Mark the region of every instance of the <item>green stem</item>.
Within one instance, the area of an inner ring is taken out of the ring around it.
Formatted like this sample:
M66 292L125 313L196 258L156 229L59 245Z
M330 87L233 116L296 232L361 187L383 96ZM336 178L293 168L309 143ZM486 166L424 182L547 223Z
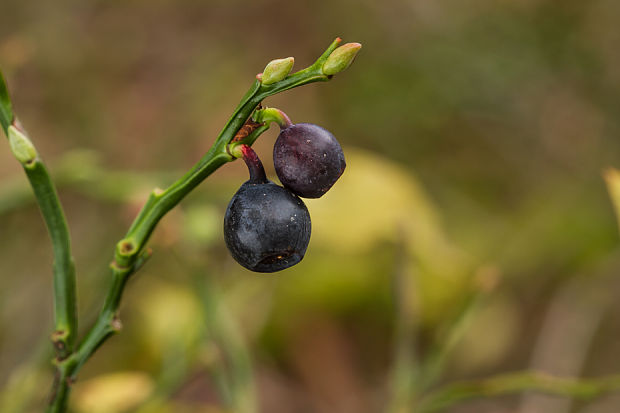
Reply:
M31 185L52 242L53 254L53 271L54 313L55 329L52 338L58 359L63 360L73 351L77 329L76 281L75 270L71 250L70 236L64 213L54 185L45 166L37 154L35 147L18 124L12 111L10 98L4 79L0 72L0 125L7 136L13 154L22 166Z
M77 325L76 280L75 269L71 252L70 236L64 213L54 185L45 166L37 154L35 147L18 124L13 113L9 94L4 79L0 72L0 125L9 139L9 144L14 155L21 164L31 185L52 242L53 256L54 323L55 329L52 338L56 352L56 360L58 364L54 389L49 408L51 412L63 411L68 395L68 378L67 371L59 364L72 353L76 341Z
M417 345L416 332L418 325L418 319L419 301L416 274L409 266L407 254L407 237L404 231L400 230L398 242L396 246L396 260L392 278L392 297L394 304L394 337L393 358L389 381L389 387L390 395L384 411L388 413L408 413L413 412L413 401L416 396L416 390L413 383L418 376L420 366L416 350Z
M152 193L147 202L130 228L124 239L118 243L115 258L117 265L121 267L130 267L133 260L144 246L159 221L168 211L174 207L193 189L213 172L226 163L236 159L228 153L228 146L241 128L264 99L275 94L300 86L314 82L330 80L331 76L324 75L322 71L322 64L336 47L340 44L340 39L336 39L313 65L273 84L265 85L256 80L233 113L211 148L203 158L187 173L180 179L165 190Z
M256 122L263 123L270 123L275 122L279 125L281 129L285 129L293 125L293 124L287 114L276 108L270 107L257 110L253 118Z
M66 368L57 368L56 375L54 378L54 384L52 390L52 394L50 397L50 403L46 409L46 413L64 413L66 410L66 406L68 401L70 390L70 386L68 382L70 374L69 374Z
M292 124L289 117L282 111L276 108L264 108L255 110L252 116L252 121L261 125L258 126L250 133L245 137L239 140L236 140L228 145L228 152L238 158L242 156L236 156L235 152L239 146L244 145L251 146L261 134L268 130L272 123L275 122L280 126L280 129L284 129L291 126Z
M417 411L421 413L429 413L441 411L460 402L472 399L494 397L531 391L585 400L589 400L607 393L620 391L620 375L615 375L593 379L566 378L553 376L540 372L525 371L500 375L479 381L471 381L451 384L422 399Z
M229 411L239 413L255 413L257 409L256 387L254 380L251 358L248 350L237 324L224 301L224 297L217 284L212 274L204 274L204 271L200 271L195 278L196 290L200 293L209 338L218 348L221 355L220 359L210 366L214 380L219 388L219 392L226 407Z
M8 127L12 124L14 117L10 98L2 72L0 70L0 124L6 135Z
M439 340L433 347L420 368L414 384L417 392L422 393L436 382L440 377L444 370L447 363L455 348L464 336L472 322L488 299L491 293L497 286L499 279L499 274L495 271L481 268L473 279L472 290L469 295L456 313L456 317L451 322L447 329L447 334Z
M123 239L117 243L114 261L111 265L112 271L112 284L108 291L103 308L97 320L75 352L61 362L60 367L67 372L68 380L58 380L54 394L61 396L69 392L66 388L74 381L80 368L101 345L112 335L120 330L118 312L123 291L129 278L148 257L144 257L143 251L146 243L160 220L200 183L221 166L236 159L228 153L228 147L235 135L265 98L292 88L319 81L326 81L332 78L322 73L323 63L338 46L341 41L338 37L312 66L288 76L281 81L266 86L256 80L241 101L220 133L210 150L182 177L165 190L154 190L141 210ZM51 406L62 402L66 408L67 399L61 402L52 399Z
M64 359L72 352L75 341L77 329L76 288L76 282L75 269L72 257L69 232L62 208L54 186L45 166L40 160L36 159L33 163L23 166L32 187L52 241L54 261L53 268L55 331L51 337L59 358Z

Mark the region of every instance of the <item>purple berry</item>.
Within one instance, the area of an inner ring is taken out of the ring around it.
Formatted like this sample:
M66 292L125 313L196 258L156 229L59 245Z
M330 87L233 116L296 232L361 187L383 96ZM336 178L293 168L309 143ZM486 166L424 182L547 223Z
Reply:
M317 125L306 123L300 123L282 129L275 143L273 155L275 170L283 186L299 196L307 198L318 198L327 192L343 173L346 165L343 152L341 146L331 133Z
M228 205L224 220L224 235L226 244L232 256L240 264L251 271L268 273L279 271L295 265L302 260L309 242L311 230L311 224L309 212L301 199L286 189L266 179L263 167L255 153L248 147L243 148L244 158L250 171L250 179L241 186Z

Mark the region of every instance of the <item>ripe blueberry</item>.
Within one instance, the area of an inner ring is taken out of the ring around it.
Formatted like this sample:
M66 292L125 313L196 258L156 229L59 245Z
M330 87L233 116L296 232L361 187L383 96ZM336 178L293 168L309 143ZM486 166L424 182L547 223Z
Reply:
M248 146L242 145L243 157L250 172L250 179L241 186L230 202L226 211L224 221L224 235L226 244L232 256L240 264L251 271L268 273L279 271L294 265L302 260L309 242L311 230L311 224L309 212L301 199L286 189L267 180L263 167L255 152Z
M302 197L311 198L319 198L329 190L342 174L346 166L343 152L341 146L331 133L317 125L306 123L298 123L282 129L275 143L273 155L275 170L283 186Z

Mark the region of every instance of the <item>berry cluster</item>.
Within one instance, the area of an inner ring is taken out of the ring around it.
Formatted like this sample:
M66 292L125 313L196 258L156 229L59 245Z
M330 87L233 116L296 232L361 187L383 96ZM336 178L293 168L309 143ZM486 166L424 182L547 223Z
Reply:
M224 219L224 235L227 246L231 254L239 264L255 272L276 272L295 265L302 260L310 240L311 222L307 207L299 197L318 198L327 192L343 173L346 165L341 146L331 133L316 125L307 123L293 124L285 117L286 121L281 123L281 130L274 146L273 159L276 173L283 186L279 186L267 179L260 159L248 144L239 145L240 154L248 166L250 177L235 194L229 204Z

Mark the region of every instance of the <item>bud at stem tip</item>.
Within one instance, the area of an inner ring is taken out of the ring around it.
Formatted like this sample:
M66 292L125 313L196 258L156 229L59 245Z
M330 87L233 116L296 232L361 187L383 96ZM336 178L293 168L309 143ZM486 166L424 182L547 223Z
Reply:
M329 56L323 65L322 70L324 74L329 76L343 71L348 68L361 48L362 47L360 43L347 43L335 49Z
M16 159L23 165L27 165L31 163L36 159L37 155L35 147L25 134L11 124L8 129L8 137L11 150Z

